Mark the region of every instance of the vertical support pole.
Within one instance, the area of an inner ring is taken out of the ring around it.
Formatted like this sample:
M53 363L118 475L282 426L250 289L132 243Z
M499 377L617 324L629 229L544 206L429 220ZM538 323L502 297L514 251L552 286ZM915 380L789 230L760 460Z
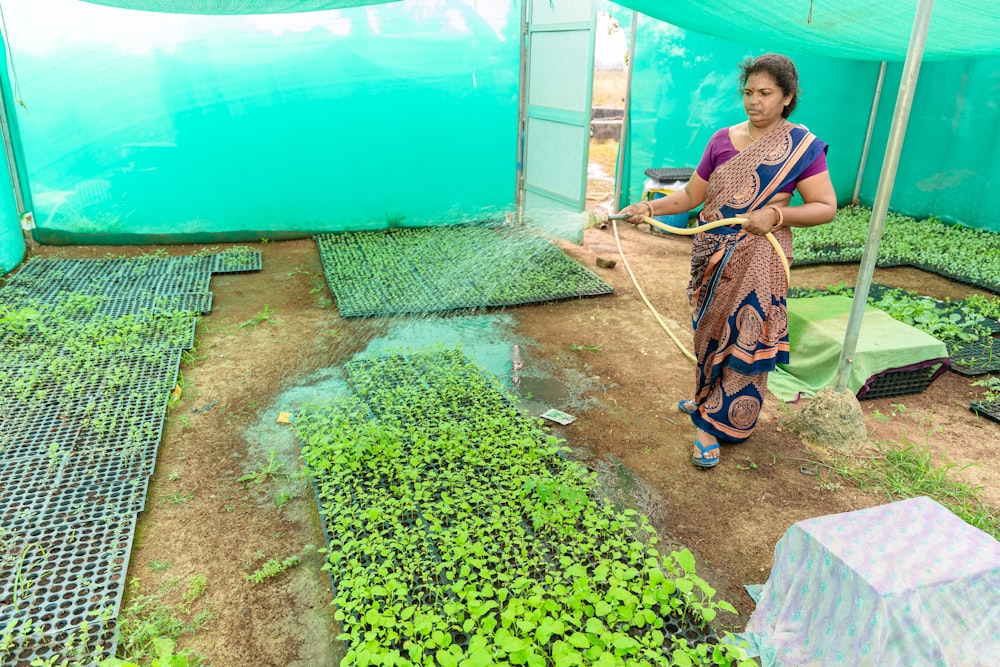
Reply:
M867 241L863 252L843 346L834 383L835 390L841 392L846 389L852 368L861 327L884 225L919 72L934 0L918 0L914 21L899 88L892 124L889 135L874 204Z
M882 61L880 67L875 90L863 147L851 202L857 205L860 201L859 197L864 173L866 166L875 122L879 105L884 82L887 65L886 61Z
M515 220L520 225L523 221L524 196L525 184L525 149L527 114L528 83L527 79L528 71L529 9L530 1L522 0L521 5L521 34L518 97L518 113L516 163Z
M637 25L639 17L638 11L633 11L628 57L625 97L623 115L623 120L620 132L616 165L615 188L613 203L615 210L609 213L614 213L621 209L623 204L621 191L623 176L625 150L629 135L629 127L632 77L637 31Z

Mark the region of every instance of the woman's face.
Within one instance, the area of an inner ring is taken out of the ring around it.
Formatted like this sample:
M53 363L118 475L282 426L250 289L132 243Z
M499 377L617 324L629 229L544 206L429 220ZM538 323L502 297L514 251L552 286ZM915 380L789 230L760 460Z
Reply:
M755 126L762 127L776 123L782 116L783 109L791 101L791 94L786 95L770 75L762 72L750 75L743 91L743 104L748 118Z

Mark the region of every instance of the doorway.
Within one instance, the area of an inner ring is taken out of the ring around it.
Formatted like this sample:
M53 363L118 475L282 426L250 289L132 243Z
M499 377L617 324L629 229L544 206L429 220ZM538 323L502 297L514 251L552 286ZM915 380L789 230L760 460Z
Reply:
M586 197L586 212L605 214L617 212L617 206L614 200L616 172L620 138L625 108L625 98L627 91L627 75L628 35L624 25L612 14L599 11L597 18L593 80L591 132L589 146Z

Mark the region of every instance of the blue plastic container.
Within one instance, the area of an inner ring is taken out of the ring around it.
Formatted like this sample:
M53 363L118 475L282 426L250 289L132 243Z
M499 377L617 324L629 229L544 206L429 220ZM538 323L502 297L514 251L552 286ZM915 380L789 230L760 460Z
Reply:
M689 212L684 212L670 215L654 216L655 220L671 227L680 228L687 228L689 220ZM659 199L671 194L674 190L657 189L649 190L649 199ZM650 226L651 231L661 234L670 235L670 233L662 230L654 226Z

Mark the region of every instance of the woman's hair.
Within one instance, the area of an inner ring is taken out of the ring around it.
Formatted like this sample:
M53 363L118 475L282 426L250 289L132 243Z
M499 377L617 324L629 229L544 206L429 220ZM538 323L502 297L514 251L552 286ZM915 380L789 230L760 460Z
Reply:
M740 66L741 73L740 78L741 89L745 87L751 75L763 73L769 75L781 89L784 95L792 95L789 103L782 111L782 118L788 118L797 105L799 91L797 70L794 64L788 57L774 53L768 53L754 58L747 58Z

